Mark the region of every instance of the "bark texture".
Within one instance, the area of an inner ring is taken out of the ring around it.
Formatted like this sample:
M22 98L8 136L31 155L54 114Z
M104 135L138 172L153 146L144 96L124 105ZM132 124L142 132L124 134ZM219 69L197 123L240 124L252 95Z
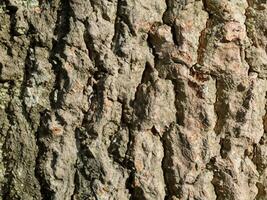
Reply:
M193 200L267 200L267 117L266 113L267 69L267 4L265 0L0 0L0 200L9 200Z

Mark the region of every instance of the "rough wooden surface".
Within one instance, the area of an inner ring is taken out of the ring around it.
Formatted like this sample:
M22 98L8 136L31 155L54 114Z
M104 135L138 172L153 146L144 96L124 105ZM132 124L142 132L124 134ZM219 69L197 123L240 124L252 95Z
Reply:
M266 113L267 69L267 0L98 0L0 0L0 200L128 200L267 200L267 117Z

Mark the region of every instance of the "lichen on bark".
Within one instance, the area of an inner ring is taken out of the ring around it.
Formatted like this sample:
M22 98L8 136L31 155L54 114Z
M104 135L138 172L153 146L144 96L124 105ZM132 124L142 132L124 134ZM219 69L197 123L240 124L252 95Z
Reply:
M140 200L267 200L267 116L266 112L267 82L267 23L267 3L261 0L85 0L1 0L0 5L0 192L0 199L26 199L85 200L89 199Z

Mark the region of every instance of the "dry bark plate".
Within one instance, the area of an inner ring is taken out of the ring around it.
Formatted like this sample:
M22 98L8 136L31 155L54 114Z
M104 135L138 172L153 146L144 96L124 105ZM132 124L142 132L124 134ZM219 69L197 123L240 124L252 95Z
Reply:
M177 200L267 200L267 117L266 113L267 69L267 0L0 0L0 200Z

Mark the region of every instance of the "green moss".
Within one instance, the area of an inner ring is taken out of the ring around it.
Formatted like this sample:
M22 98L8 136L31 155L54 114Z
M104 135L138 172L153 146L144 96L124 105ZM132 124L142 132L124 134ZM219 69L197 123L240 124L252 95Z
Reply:
M6 9L6 8L5 4L1 5L0 3L0 14L3 13L5 13Z
M254 33L255 27L253 23L253 21L249 21L245 23L247 24L246 25L247 31L249 34Z
M23 6L28 7L26 8L38 7L39 5L39 1L37 0L23 0L22 2Z
M6 84L2 84L0 87L0 109L5 109L6 104L8 103L9 99L8 91L9 87L8 83L4 83Z
M0 164L0 183L3 183L5 179L4 174L5 176L5 168L3 164L2 157L0 160L1 161ZM0 198L1 200L1 196Z

